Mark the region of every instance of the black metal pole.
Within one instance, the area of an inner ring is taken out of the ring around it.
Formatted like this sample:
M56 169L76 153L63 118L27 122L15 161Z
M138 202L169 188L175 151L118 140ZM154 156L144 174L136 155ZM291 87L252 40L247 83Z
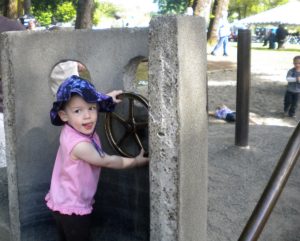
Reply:
M248 146L248 141L249 119L249 109L250 87L250 62L251 34L250 30L246 29L239 29L238 32L238 40L237 63L237 76L236 109L236 115L235 138L235 145L244 147Z
M263 193L255 208L244 229L238 241L256 241L259 237L278 199L298 159L300 154L300 121L295 130L289 140L286 146L284 151L281 156Z

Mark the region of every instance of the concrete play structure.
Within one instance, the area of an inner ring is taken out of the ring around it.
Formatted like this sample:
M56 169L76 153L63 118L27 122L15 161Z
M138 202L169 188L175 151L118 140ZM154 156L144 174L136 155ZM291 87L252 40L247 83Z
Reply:
M44 202L44 196L48 190L54 160L58 144L59 128L50 124L49 113L53 100L53 94L50 90L49 76L54 66L62 61L69 60L78 61L86 66L97 89L105 93L117 88L132 92L136 90L133 83L137 64L142 59L148 59L149 73L149 148L151 161L149 167L118 171L105 169L102 173L94 209L95 226L93 230L93 240L120 241L162 240L167 241L206 240L207 226L207 129L206 47L205 24L202 18L187 16L168 16L152 18L149 28L131 29L84 30L49 32L15 32L3 33L1 37L1 67L4 97L4 118L6 146L9 218L1 220L0 231L1 237L8 237L4 241L56 241L56 232L52 217ZM105 117L101 116L98 130L105 150L109 153L115 153L106 139L102 123Z

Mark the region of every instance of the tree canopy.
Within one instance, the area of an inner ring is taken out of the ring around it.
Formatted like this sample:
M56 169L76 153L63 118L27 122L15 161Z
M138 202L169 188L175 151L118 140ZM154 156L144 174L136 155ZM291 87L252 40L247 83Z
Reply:
M159 13L162 14L173 14L182 13L186 11L186 9L189 5L189 1L183 0L154 0L155 3L158 3L159 9Z
M241 19L246 17L269 9L288 2L288 0L251 0L253 1L245 0L181 0L154 0L155 3L158 3L159 9L159 14L182 14L186 12L187 7L192 7L194 11L194 15L204 16L207 22L208 31L207 32L208 42L213 42L216 38L216 28L222 11L227 10L228 12L228 17L231 22L237 19Z
M75 20L76 14L78 14L76 11L78 4L78 0L55 0L57 1L49 0L32 0L32 13L38 20L42 25L48 25L53 22L67 22ZM107 1L94 1L94 6L92 10L93 11L92 16L92 20L93 24L97 25L101 20L104 16L107 17L113 17L120 10L117 6Z
M276 7L276 6L284 4L288 2L288 0L254 0L250 1L246 0L230 0L229 6L228 10L230 19L232 20L237 19L241 19L258 13Z
M269 9L288 2L288 0L254 0L248 1L250 0L230 0L229 3L228 10L230 19L240 19ZM185 12L188 7L193 7L195 10L196 4L200 4L207 0L154 0L155 3L158 3L159 9L159 13L164 14L181 14ZM210 2L213 5L216 0Z

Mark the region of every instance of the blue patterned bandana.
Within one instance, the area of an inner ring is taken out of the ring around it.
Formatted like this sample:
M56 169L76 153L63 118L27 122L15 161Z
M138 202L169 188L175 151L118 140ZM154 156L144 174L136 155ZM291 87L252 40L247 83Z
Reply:
M52 125L60 126L65 123L59 117L58 113L61 109L65 103L71 99L72 94L77 94L81 96L86 102L91 103L98 103L99 111L104 112L110 112L114 110L114 105L113 100L110 96L97 92L94 85L88 81L79 77L80 76L73 75L68 78L62 83L58 89L56 96L56 101L52 103L54 104L50 112L50 117Z

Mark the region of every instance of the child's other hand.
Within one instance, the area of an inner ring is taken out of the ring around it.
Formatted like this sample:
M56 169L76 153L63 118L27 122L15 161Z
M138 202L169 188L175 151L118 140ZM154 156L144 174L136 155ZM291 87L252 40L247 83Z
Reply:
M299 83L300 83L300 76L296 77L296 82Z
M123 91L121 90L115 90L107 94L107 95L112 97L113 98L113 102L116 103L120 103L122 100L120 98L116 98L119 97L117 96L123 93Z
M142 166L148 163L149 162L149 158L148 157L144 157L145 152L144 149L141 149L140 154L139 152L138 156L135 157L136 161L136 166Z

